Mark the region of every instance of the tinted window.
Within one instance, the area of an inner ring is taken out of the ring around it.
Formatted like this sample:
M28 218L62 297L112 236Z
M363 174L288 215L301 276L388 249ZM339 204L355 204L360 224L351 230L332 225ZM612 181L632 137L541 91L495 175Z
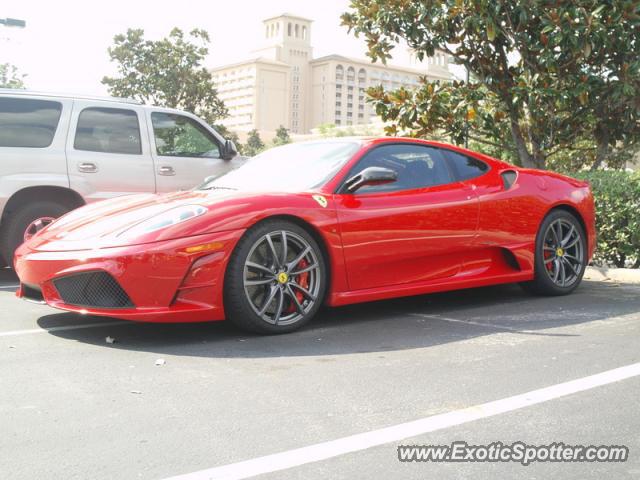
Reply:
M447 154L455 169L458 175L459 180L468 180L479 176L487 172L489 168L488 165L481 161L474 158L451 151L448 151Z
M75 149L80 150L106 153L127 154L141 154L141 144L139 123L137 115L134 111L126 109L92 107L82 110L79 116L74 145Z
M396 172L398 176L398 181L384 185L363 187L356 192L359 193L386 192L415 189L449 183L453 181L441 151L436 148L406 144L401 145L397 144L378 147L369 152L358 164L348 177L352 176L369 167L381 167L390 169Z
M174 114L160 113L152 113L152 121L156 145L157 154L163 156L200 157L219 158L220 156L218 145L211 134L202 125L190 118L183 116Z
M0 147L15 147L42 148L50 146L53 140L61 114L62 106L59 102L40 100L8 98L0 98Z

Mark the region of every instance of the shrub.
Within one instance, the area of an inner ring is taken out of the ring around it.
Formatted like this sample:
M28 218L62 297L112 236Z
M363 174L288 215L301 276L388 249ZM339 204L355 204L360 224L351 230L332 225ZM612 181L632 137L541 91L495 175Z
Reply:
M590 181L595 199L597 236L597 246L594 261L597 265L640 268L640 172L631 173L623 171L602 170L598 171L573 173L573 177Z

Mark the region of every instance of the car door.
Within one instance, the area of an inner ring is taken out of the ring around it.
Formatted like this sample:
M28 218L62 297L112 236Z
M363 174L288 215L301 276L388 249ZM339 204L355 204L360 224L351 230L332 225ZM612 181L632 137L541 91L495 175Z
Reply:
M375 147L364 156L346 177L349 178L368 167L374 166L394 169L398 175L397 181L386 185L365 187L353 193L339 191L335 195L350 289L357 290L428 281L453 276L461 269L459 254L472 244L478 225L478 201L473 191L455 180L442 153L438 148L417 144L400 143Z
M513 182L517 176L515 170L507 165L493 169L481 160L459 152L447 150L446 155L461 182L473 188L478 197L479 205L479 230L476 239L477 248L471 257L478 268L483 260L485 264L496 261L491 256L491 249L502 248L502 254L514 253L517 257L521 255L528 256L531 249L531 242L534 241L536 227L532 228L531 218L543 218L544 208L540 211L539 203L532 198L527 198Z
M152 194L156 190L153 164L148 145L141 134L146 126L144 115L140 105L118 104L111 102L97 102L75 100L66 147L67 163L71 188L79 192L89 202L127 194L148 192Z
M149 117L150 137L152 138L154 160L156 168L156 179L158 192L166 192L191 189L204 182L205 178L227 172L231 167L231 162L221 159L221 141L207 127L191 116L184 115L172 112L158 111L149 111Z

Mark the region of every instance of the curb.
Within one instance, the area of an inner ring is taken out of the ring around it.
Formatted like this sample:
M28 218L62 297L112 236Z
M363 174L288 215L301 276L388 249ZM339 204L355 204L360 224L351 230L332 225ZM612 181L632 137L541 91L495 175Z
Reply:
M588 280L597 281L604 281L624 283L640 283L640 269L613 268L599 267L587 267L585 273L584 278Z

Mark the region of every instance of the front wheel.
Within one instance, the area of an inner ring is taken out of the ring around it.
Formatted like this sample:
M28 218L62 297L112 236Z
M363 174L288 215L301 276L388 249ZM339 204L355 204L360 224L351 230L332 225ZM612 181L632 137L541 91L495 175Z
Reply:
M277 220L271 220L259 224L248 231L238 244L230 260L225 278L224 295L226 317L243 330L266 334L288 333L306 324L316 313L323 301L327 285L326 262L318 244L309 232L292 222Z
M581 281L585 271L587 260L587 243L585 231L575 216L568 212L561 210L557 210L550 213L541 224L536 240L535 263L535 276L533 281L523 284L524 288L535 293L545 295L567 295L577 288Z

